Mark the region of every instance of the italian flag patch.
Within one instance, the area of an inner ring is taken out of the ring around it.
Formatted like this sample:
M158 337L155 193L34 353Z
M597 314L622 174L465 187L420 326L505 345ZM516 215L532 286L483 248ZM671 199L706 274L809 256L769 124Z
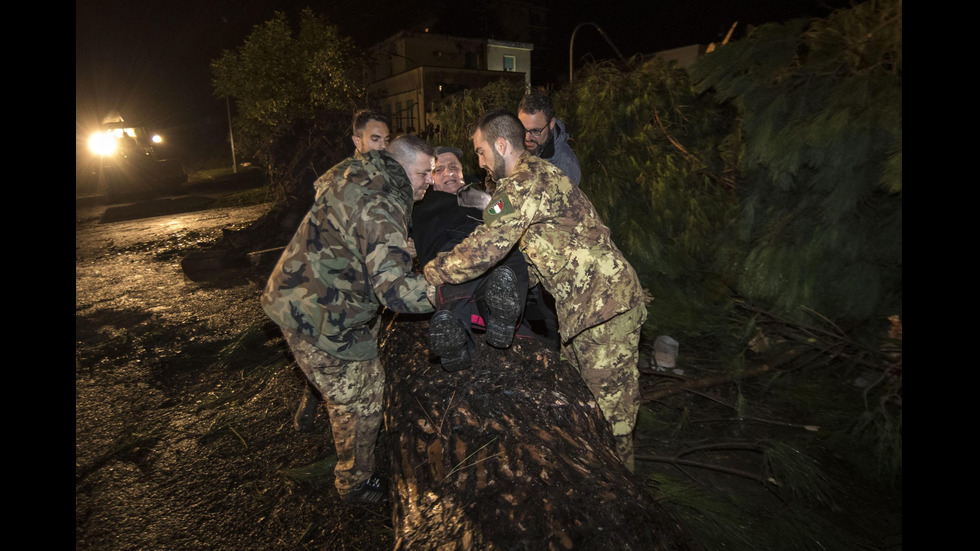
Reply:
M504 215L509 214L514 212L514 209L510 201L508 196L505 194L492 201L485 209L485 222L489 219L495 218Z

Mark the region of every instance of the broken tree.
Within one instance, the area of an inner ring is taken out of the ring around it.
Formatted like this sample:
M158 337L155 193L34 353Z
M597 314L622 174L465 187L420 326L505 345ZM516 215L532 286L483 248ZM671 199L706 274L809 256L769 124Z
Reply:
M694 547L664 511L655 505L614 453L612 434L577 371L536 340L518 338L509 350L497 350L479 341L472 369L446 373L427 350L428 317L400 318L387 325L380 345L388 382L385 422L395 500L393 507L397 549L560 549L583 548L628 550L690 549Z

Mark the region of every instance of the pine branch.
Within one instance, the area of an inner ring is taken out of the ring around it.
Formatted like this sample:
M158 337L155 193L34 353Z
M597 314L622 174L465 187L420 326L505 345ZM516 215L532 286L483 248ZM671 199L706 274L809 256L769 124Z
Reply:
M736 418L731 420L742 422L745 421L750 421L802 429L813 432L818 432L821 427L814 425L804 425L751 416L747 416L739 414ZM718 398L692 389L686 389L686 391L696 394L736 411L738 411L737 407Z
M729 175L719 175L708 169L702 161L695 155L689 152L672 134L668 132L659 115L659 111L653 107L653 118L658 128L662 131L669 142L683 155L697 165L715 181L719 182L724 188L731 192L736 191L736 183L734 178Z
M771 485L780 486L775 480L761 475L742 470L709 463L682 459L678 457L662 457L650 455L635 455L635 459L656 462L669 463L679 468L681 466L689 466L719 472L753 480L765 486Z
M681 384L660 388L641 394L641 400L646 402L655 400L681 392L707 388L744 379L763 375L781 367L800 354L800 350L795 348L783 353L776 363L762 363L744 370L737 373L705 377L691 380Z

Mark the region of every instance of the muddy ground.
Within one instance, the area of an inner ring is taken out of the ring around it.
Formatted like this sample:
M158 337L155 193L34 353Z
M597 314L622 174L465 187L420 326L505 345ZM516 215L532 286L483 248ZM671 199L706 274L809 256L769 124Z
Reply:
M85 206L76 210L76 550L296 549L373 550L391 549L394 543L390 505L348 508L339 502L329 473L334 452L323 409L312 433L297 433L292 427L292 414L305 385L279 333L261 311L258 300L269 266L216 269L190 277L181 269L181 259L197 251L210 250L226 230L241 229L267 211L268 204L215 208L212 197L191 196L128 207ZM819 521L848 523L840 529L859 531L863 549L901 549L901 490L896 498L854 500L862 522L846 507ZM741 518L737 529L749 534L768 522ZM824 542L792 548L849 548ZM758 489L752 500L772 493L751 481ZM640 440L639 453L655 453ZM684 473L704 487L706 478ZM716 525L716 519L701 519L701 526ZM384 437L379 442L379 457L384 457ZM724 548L752 548L737 542ZM735 505L744 512L747 501ZM646 374L644 385L654 384Z
M257 300L265 277L261 269L243 268L213 271L196 282L181 272L180 259L191 251L207 248L221 237L221 229L241 228L269 208L260 206L215 209L102 223L105 208L76 209L76 549L382 549L391 547L390 513L383 507L350 509L339 505L329 477L302 470L333 456L328 428L321 418L312 433L300 434L291 428L291 416L304 385L280 336L261 311ZM199 197L172 200L174 207L190 208L209 202ZM112 217L138 216L130 207L108 209Z

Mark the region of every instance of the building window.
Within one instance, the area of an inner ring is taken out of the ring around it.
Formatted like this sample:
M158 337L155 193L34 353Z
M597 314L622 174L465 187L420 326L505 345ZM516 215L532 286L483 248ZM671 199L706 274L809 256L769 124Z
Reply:
M515 56L509 55L503 55L503 70L512 72L515 71L516 64L516 60Z

